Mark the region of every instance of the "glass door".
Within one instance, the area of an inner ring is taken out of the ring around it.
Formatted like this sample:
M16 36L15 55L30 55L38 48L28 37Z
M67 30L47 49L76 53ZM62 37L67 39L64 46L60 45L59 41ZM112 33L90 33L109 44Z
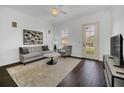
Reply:
M83 57L93 59L98 59L98 23L91 23L93 24L88 24L83 26Z

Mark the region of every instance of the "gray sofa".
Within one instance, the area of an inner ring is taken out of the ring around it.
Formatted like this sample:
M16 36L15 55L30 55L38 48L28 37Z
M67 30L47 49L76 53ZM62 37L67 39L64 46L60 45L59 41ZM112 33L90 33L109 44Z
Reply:
M72 46L70 45L66 46L65 45L62 49L58 49L58 53L60 53L62 57L64 57L71 56L72 50Z
M25 64L32 61L44 58L43 55L45 53L49 53L53 51L50 51L47 45L45 46L39 46L25 47L19 47L19 48L20 62L24 64Z

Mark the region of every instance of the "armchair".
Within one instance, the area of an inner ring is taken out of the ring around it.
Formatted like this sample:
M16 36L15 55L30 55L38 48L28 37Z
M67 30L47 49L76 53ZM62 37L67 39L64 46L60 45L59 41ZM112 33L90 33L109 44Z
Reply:
M70 44L69 46L65 46L61 49L58 49L58 53L60 53L62 57L64 57L71 56L72 48L72 46Z

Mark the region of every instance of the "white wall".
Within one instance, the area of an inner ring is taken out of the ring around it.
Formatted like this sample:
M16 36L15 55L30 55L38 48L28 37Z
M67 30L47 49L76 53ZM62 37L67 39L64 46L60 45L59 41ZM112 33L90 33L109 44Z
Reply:
M72 52L72 56L80 57L84 57L82 56L83 54L83 50L81 41L83 41L82 38L82 25L85 24L95 22L99 22L99 60L102 60L103 58L103 54L109 54L110 52L110 43L111 27L112 29L111 24L112 26L111 21L111 13L108 11L104 11L104 12L93 14L94 15L83 16L80 18L75 19L71 20L68 22L62 23L64 24L55 25L55 39L59 42L58 44L58 48L60 48L61 44L61 31L64 30L68 30L69 32L70 43L72 46L73 47Z
M45 45L49 45L50 48L52 48L53 33L49 34L48 35L48 31L50 28L52 32L52 27L41 19L37 19L30 16L14 10L6 8L0 8L1 13L0 14L0 66L3 65L10 64L12 63L19 62L19 47L24 46L23 43L23 29L30 29L35 31L39 31L43 32L43 44ZM17 28L13 28L11 27L11 23L12 21L16 21L18 25L18 27Z
M112 32L112 36L119 34L122 34L124 39L124 6L115 6L112 11L112 15L113 25ZM123 47L123 55L124 53L124 46ZM124 44L124 40L123 43Z
M124 34L124 29L123 31L124 27L124 6L115 6L112 10L112 17L113 23L112 36L116 35L121 33Z

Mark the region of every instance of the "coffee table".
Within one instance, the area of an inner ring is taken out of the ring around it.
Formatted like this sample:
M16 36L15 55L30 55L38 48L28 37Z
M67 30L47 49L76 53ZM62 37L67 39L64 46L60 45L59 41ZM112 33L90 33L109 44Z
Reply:
M52 59L46 63L49 65L53 65L57 63L56 60L55 62L53 58L56 57L60 56L60 54L55 52L51 52L53 53L46 53L42 55L45 57L50 57Z

